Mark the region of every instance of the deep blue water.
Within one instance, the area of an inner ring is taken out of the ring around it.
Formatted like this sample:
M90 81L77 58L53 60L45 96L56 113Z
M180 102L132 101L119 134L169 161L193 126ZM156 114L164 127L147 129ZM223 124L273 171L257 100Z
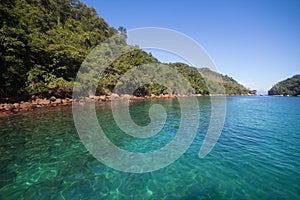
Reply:
M76 131L73 120L71 106L39 109L31 112L25 112L12 116L0 118L0 199L300 199L300 97L227 97L227 114L222 134L214 148L205 158L199 159L198 154L210 120L210 97L198 97L201 112L200 125L196 136L191 146L179 159L172 164L159 170L147 173L137 174L121 172L108 167L101 163L90 154L82 143ZM144 152L156 151L171 141L175 136L180 123L180 114L178 101L169 99L161 100L137 101L131 103L130 111L133 119L138 125L147 125L150 121L148 110L152 104L159 103L167 109L168 117L163 132L148 139L137 139L124 134L114 123L109 103L101 103L96 106L98 119L101 123L105 132L113 143L129 151Z

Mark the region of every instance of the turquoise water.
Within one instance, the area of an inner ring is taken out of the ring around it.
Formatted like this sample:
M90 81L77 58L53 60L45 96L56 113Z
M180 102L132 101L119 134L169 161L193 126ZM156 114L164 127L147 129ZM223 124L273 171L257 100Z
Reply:
M222 134L214 148L206 158L199 159L198 154L209 123L210 109L210 102L208 97L199 97L201 117L199 130L194 141L186 153L175 162L167 167L153 172L141 174L133 174L121 172L107 167L98 161L89 153L81 142L75 128L70 106L40 109L32 112L25 112L12 116L0 118L0 199L300 199L300 98L296 97L227 97L227 116ZM159 103L165 107L168 113L167 121L162 134L157 135L149 139L139 139L127 136L118 129L113 121L109 103L96 104L97 114L105 132L115 144L129 151L146 152L158 150L172 140L180 123L180 117L179 106L176 100L165 99L161 100L137 101L132 103L130 109L134 121L140 125L147 125L150 121L148 110L152 104Z

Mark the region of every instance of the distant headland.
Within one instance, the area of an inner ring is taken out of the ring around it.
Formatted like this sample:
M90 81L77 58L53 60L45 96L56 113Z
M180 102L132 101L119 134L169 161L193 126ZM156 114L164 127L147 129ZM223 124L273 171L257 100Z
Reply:
M275 96L299 96L300 94L300 75L294 75L294 76L285 80L281 81L276 84L268 91L268 95Z

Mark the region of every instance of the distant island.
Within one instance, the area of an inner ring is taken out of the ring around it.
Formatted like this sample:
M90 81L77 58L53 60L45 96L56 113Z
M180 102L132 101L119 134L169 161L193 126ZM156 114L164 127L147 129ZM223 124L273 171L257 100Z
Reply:
M296 75L292 77L282 81L276 84L268 91L268 95L275 96L275 95L280 96L296 96L300 95L300 75Z
M1 10L0 21L0 37L1 43L0 50L1 54L0 95L0 101L5 102L9 101L11 102L30 101L31 97L46 98L71 98L74 81L77 72L82 62L95 46L114 35L118 34L126 37L126 28L120 27L117 29L110 27L106 21L98 15L93 7L89 7L80 1L76 5L70 6L69 1L50 1L36 0L34 1L1 1L0 6ZM253 95L257 91L247 89L232 78L226 75L221 75L206 68L202 69L195 68L182 63L168 63L168 65L182 74L191 84L194 89L196 94L207 95L211 95L206 83L212 83L214 80L209 78L218 75L222 77L226 94L231 95ZM122 56L109 66L100 80L96 91L96 95L111 95L114 87L123 74L130 69L148 63L160 63L156 58L141 49L136 50ZM133 95L137 96L156 95L166 94L168 89L156 84L149 84L144 87L137 90Z

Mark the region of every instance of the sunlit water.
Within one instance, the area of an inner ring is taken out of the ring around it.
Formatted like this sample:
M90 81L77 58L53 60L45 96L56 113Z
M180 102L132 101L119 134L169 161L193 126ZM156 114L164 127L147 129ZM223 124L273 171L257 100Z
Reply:
M199 101L201 116L200 126L196 137L187 152L175 162L167 167L150 173L138 174L124 173L107 167L94 158L86 149L80 140L74 125L71 106L39 109L31 112L25 112L12 116L0 118L0 199L172 199L300 199L300 97L227 97L227 116L222 134L214 148L206 158L199 159L198 154L209 123L210 111L210 99L206 97L199 97ZM172 140L180 124L180 112L177 100L166 99L162 100L136 101L132 103L130 109L133 120L141 126L146 125L150 122L148 114L149 107L154 103L159 103L167 109L168 117L165 126L161 133L148 139L137 139L123 133L114 123L109 103L103 103L97 104L97 115L106 134L116 145L129 151L146 152L158 150Z

